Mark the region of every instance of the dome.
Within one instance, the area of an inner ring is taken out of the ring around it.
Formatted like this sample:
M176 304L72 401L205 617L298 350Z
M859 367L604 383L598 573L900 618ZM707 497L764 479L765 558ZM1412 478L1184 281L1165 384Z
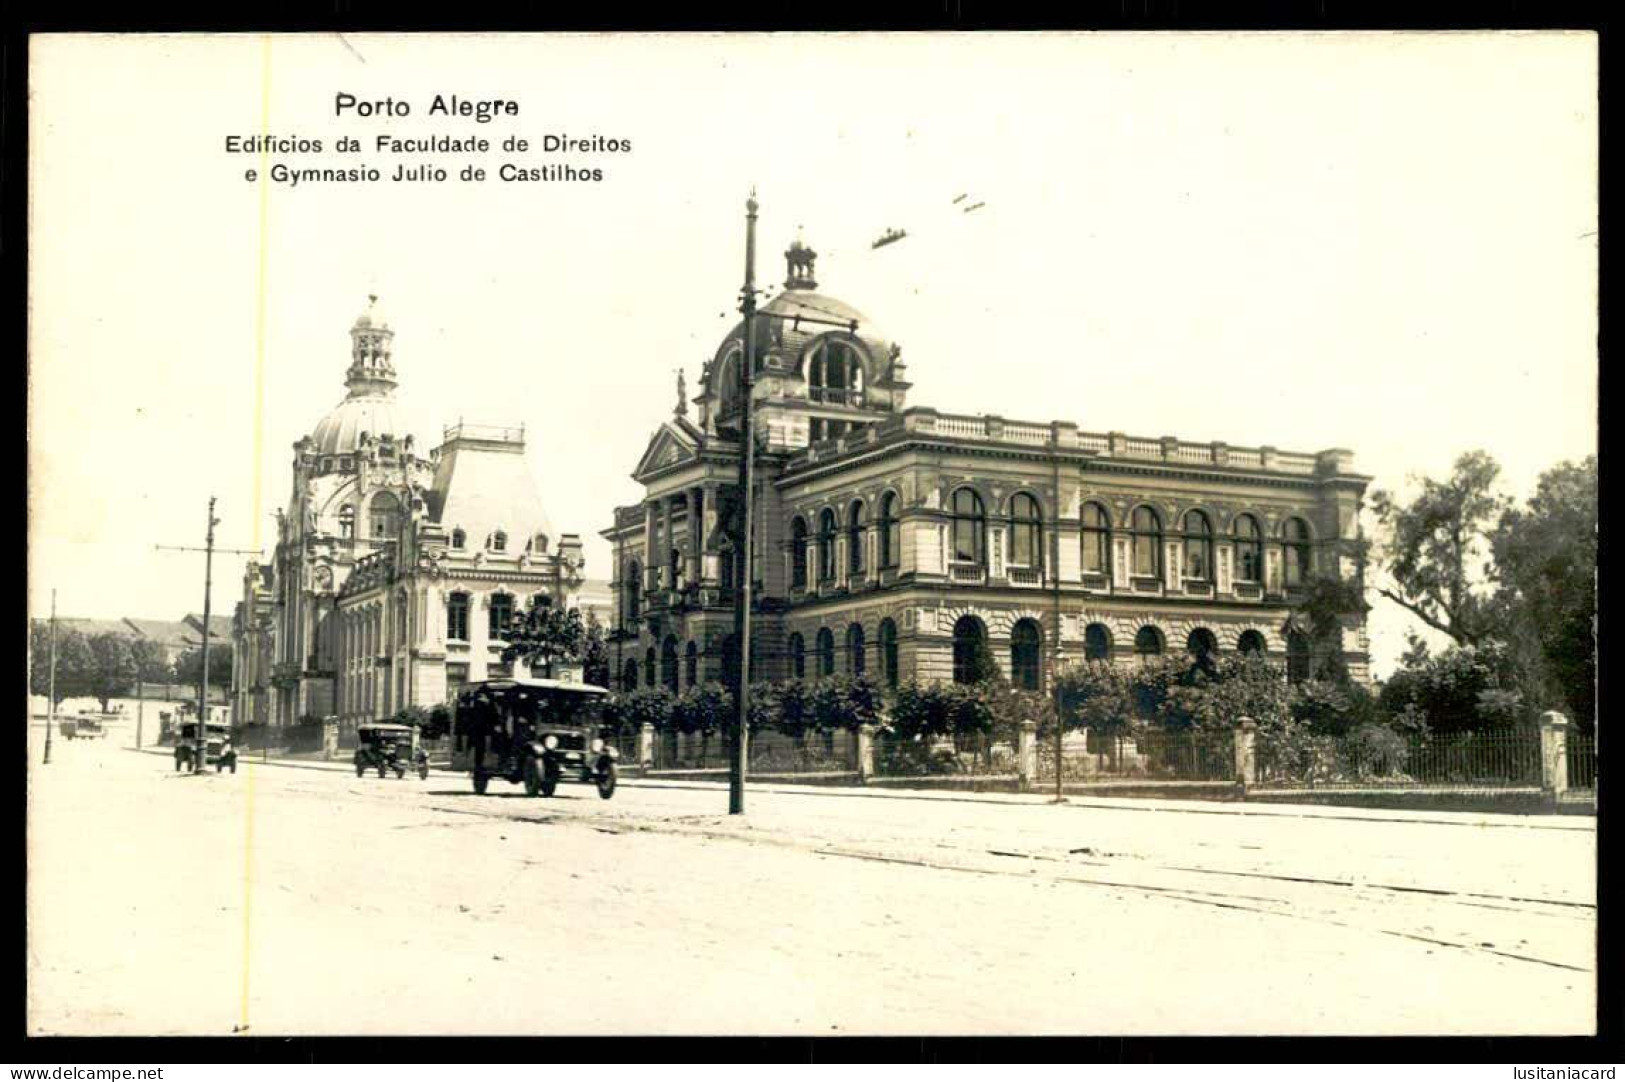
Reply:
M357 451L362 433L367 433L376 438L386 434L398 437L404 435L393 398L382 394L364 394L347 397L325 416L311 432L312 450L318 455L351 454Z
M785 290L758 310L761 315L776 317L766 323L768 341L761 341L762 329L758 330L757 352L760 357L776 356L785 369L805 376L804 363L809 346L817 339L830 334L856 340L866 355L866 377L871 384L883 379L889 371L893 342L860 311L840 299L805 289ZM724 358L742 346L745 325L740 320L730 331L714 354L713 372L717 370ZM821 322L795 322L798 315L817 319ZM848 327L832 326L831 322L846 323ZM855 322L856 333L847 329Z

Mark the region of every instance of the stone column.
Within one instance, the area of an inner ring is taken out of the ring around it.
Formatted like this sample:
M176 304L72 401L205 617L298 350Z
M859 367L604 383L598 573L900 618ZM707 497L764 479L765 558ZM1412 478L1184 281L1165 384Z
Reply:
M688 576L692 584L698 584L702 577L702 507L703 489L699 486L693 486L688 491L688 512L687 519L689 559Z
M1028 718L1020 723L1017 748L1018 784L1021 791L1028 791L1033 787L1037 772L1037 724Z
M1560 799L1568 787L1567 736L1569 721L1563 713L1556 711L1548 711L1541 714L1539 721L1543 795L1554 802Z
M644 561L644 581L637 586L641 593L655 589L659 564L656 545L656 505L654 500L646 500L644 504L645 530Z
M1234 753L1236 784L1244 795L1248 787L1256 784L1258 780L1256 756L1256 737L1257 723L1249 717L1241 717L1234 732Z
M718 526L718 482L708 481L702 485L702 532L701 541L702 565L701 574L704 581L715 583L721 574L716 557L704 555L706 547Z
M875 773L874 764L874 737L877 727L869 723L859 726L856 732L854 743L854 765L860 784L866 784Z
M646 722L641 724L638 735L638 761L636 765L645 770L653 769L655 730L652 723Z
M671 553L675 546L673 527L673 506L675 502L675 495L662 498L662 521L660 550L661 586L667 590L675 589L677 584L672 580Z

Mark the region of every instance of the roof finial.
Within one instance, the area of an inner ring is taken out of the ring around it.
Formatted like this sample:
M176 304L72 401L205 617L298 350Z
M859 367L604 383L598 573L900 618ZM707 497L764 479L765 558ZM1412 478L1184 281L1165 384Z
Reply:
M684 370L680 367L677 371L677 401L674 416L678 418L687 418L688 408L685 375Z

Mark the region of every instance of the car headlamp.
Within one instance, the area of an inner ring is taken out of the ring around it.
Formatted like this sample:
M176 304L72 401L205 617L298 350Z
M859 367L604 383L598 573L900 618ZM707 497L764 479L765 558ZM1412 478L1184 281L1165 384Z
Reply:
M605 746L604 741L600 738L594 738L590 745L590 750L595 753L601 752Z
M547 734L543 740L543 745L546 750L555 750L559 744L558 738L552 734Z

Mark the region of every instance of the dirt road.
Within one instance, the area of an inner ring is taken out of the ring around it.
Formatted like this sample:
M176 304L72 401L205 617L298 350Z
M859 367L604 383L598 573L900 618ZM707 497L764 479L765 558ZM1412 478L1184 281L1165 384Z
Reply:
M244 764L236 775L176 775L168 758L129 750L125 732L101 742L57 742L50 767L38 766L38 729L31 739L29 850L29 1032L117 1034L603 1034L608 1033L1241 1034L1591 1033L1594 1024L1595 830L1589 818L1418 814L1103 800L1052 807L1041 797L920 795L790 788L751 792L745 819L725 816L726 794L715 786L624 784L612 802L576 785L545 801L499 785L477 798L460 775L381 780L319 765Z

